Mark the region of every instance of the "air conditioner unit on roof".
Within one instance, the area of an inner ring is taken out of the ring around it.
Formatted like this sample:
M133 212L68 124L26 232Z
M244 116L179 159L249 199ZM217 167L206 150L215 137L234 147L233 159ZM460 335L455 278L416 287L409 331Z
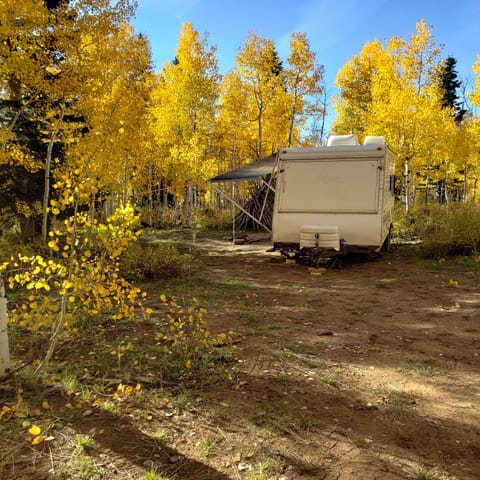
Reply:
M327 146L336 146L355 145L359 145L358 139L357 135L351 134L349 135L330 135L328 138L327 142Z

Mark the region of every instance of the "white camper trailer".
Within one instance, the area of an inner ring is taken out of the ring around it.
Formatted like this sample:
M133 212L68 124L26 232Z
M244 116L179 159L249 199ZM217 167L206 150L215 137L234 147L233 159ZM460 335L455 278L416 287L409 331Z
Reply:
M273 248L285 255L317 262L319 258L340 256L350 252L369 252L378 251L390 241L394 201L395 165L395 155L386 145L383 137L366 137L364 144L360 146L355 135L342 136L331 136L326 147L304 148L283 148L276 155L211 180L216 181L250 179L270 172L275 184L274 208L271 230Z

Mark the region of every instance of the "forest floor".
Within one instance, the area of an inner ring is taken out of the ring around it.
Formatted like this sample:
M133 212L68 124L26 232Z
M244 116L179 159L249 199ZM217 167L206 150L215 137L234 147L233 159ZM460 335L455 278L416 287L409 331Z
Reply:
M207 310L205 317L212 332L235 331L229 381L200 382L187 388L163 384L154 374L134 379L143 384L142 390L100 409L93 402L77 408L54 386L23 387L25 398L35 395L43 400L38 419L0 418L0 479L35 479L264 480L398 480L402 479L479 480L480 472L480 264L465 256L437 261L421 258L415 247L402 246L380 256L346 259L342 268L313 273L305 266L287 263L278 253L267 253L268 241L234 246L225 239L198 238L188 246L195 266L185 278L147 285L150 292L198 298ZM88 383L96 373L90 363L96 348L94 341L81 347L82 354L68 361ZM150 338L155 324L138 322L112 331L135 342ZM30 419L48 433L48 440L34 446L23 438ZM16 383L10 380L0 388L0 407L7 404ZM78 345L62 347L63 351L79 349ZM77 382L77 399L83 395ZM102 380L115 385L115 378Z

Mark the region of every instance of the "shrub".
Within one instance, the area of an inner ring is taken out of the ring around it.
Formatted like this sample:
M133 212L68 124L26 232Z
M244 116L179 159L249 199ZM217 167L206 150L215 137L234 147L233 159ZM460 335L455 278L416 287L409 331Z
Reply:
M415 206L408 216L403 217L403 232L419 236L423 244L423 252L425 256L434 258L443 257L448 255L477 253L480 247L480 205L473 203L455 203L450 205L431 204Z
M202 229L209 230L223 230L231 228L232 220L232 213L231 209L208 208L210 209L196 213L197 223Z
M0 208L0 237L9 233L18 233L17 220L15 216L9 209L5 208Z
M60 202L51 200L52 212L75 205L74 214L64 220L62 229L59 225L48 233L48 250L44 256L41 249L35 249L33 255L15 255L0 263L0 273L5 272L6 286L11 289L19 289L19 300L9 314L9 321L36 332L51 328L51 334L45 357L35 371L37 373L44 369L51 358L65 328L74 330L86 320L104 321L104 314L113 320L135 318L137 306L143 308L141 300L144 296L140 289L132 286L118 275L120 254L139 236L135 229L138 220L131 206L118 207L105 223L99 223L86 212L78 212L80 189L76 187L74 193L71 182L65 192L67 200Z
M160 344L159 351L166 355L168 368L167 376L171 378L184 377L192 373L213 368L222 357L221 348L232 344L233 331L211 334L204 318L206 311L199 303L197 299L193 298L193 302L188 305L178 305L174 299L168 300L163 294L160 299L169 305L169 310L167 314L168 323L164 325L162 331L158 332L156 337Z
M121 272L124 277L130 280L155 280L179 277L183 275L185 268L185 258L173 245L166 243L151 245L140 242L130 244L122 256L120 264Z

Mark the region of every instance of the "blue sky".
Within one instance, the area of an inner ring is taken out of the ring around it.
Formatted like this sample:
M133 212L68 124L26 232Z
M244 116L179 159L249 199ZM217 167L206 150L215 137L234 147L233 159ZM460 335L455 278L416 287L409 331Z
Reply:
M480 0L458 0L449 2L437 0L237 0L233 2L229 0L138 0L137 14L134 23L137 32L146 34L150 41L156 70L160 69L166 61L173 59L179 33L182 22L190 22L201 35L208 33L208 43L217 47L220 73L225 73L234 66L236 54L251 30L263 36L274 40L280 57L285 61L288 55L288 39L292 32L306 32L312 50L316 52L318 60L325 68L327 89L333 91L333 77L346 61L361 50L363 44L376 38L382 41L393 36L408 38L415 32L415 23L424 18L433 28L436 43L443 45L442 58L451 55L457 59L457 70L462 78L469 76L473 86L472 66L480 53ZM446 11L447 5L452 10Z

